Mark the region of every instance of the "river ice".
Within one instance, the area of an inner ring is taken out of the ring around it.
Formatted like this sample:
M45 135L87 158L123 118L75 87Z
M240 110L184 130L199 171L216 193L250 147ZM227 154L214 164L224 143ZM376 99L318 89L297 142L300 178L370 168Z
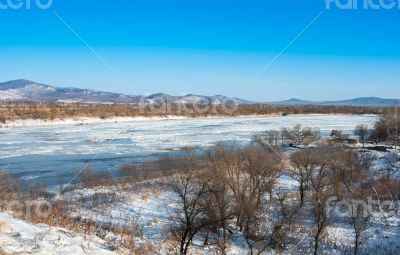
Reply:
M82 166L96 155L96 159L90 164L90 168L96 170L105 170L115 173L121 165L131 162L138 162L158 158L164 153L178 150L183 147L190 146L206 147L219 142L231 142L244 143L248 142L253 134L268 129L278 129L282 127L289 127L299 123L308 126L320 128L322 135L328 135L332 129L342 129L351 134L355 126L359 124L372 125L378 117L371 115L299 115L295 116L259 117L213 118L184 119L180 118L156 119L127 119L91 120L56 122L52 124L46 123L33 123L27 122L23 125L16 125L10 124L6 127L0 128L0 169L17 174L29 185L37 184L56 185L59 181L67 182Z

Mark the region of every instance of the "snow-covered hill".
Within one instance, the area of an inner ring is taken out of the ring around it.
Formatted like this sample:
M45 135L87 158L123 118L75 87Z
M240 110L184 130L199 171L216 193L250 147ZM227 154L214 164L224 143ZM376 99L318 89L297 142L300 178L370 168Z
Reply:
M36 101L55 102L78 103L78 102L85 103L158 103L166 101L170 103L202 103L207 104L211 103L216 104L220 104L224 102L231 103L244 104L250 102L243 100L219 95L210 97L206 96L198 95L173 96L160 93L148 96L132 95L126 95L122 94L98 91L90 89L68 88L63 88L42 84L27 80L16 80L14 81L0 83L0 100L7 101L17 100Z
M102 92L89 89L67 88L60 88L48 85L46 85L26 80L16 80L3 83L0 83L0 100L19 100L36 101L59 102L86 102L109 103L132 103L137 101L139 97L106 92Z

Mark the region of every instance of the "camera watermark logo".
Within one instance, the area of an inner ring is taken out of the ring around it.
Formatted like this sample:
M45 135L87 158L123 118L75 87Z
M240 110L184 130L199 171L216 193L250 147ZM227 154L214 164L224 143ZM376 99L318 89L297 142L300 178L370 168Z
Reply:
M0 0L0 10L22 10L20 9L30 10L34 8L45 10L45 9L49 9L53 4L53 0Z
M370 10L368 9L375 10L391 10L396 9L400 10L400 0L325 0L325 6L328 10L336 8L336 9L347 10Z

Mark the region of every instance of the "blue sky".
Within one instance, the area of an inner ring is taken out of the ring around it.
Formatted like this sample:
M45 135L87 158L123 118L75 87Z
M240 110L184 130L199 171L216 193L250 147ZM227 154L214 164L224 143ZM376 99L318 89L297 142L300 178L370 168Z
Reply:
M390 10L345 10L334 8L326 11L324 0L289 0L285 1L259 0L240 1L212 0L193 1L133 0L54 0L50 9L42 10L35 7L35 0L31 0L32 9L0 10L0 81L4 81L22 78L59 86L69 86L127 93L146 94L161 92L178 95L193 93L209 95L221 94L253 100L266 101L280 100L294 97L310 100L327 100L344 99L361 96L377 96L389 98L400 98L400 35L398 28L400 21L400 12L398 8ZM242 93L242 89L286 47L323 9L325 11L252 86ZM79 36L85 40L108 65L127 82L129 89L52 13L57 13Z

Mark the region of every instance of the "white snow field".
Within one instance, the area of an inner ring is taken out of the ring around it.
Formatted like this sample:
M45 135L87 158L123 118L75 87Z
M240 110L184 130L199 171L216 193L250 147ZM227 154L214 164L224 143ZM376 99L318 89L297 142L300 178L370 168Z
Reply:
M157 118L136 118L92 119L70 120L49 122L29 120L9 123L0 128L0 169L15 173L29 184L38 184L55 185L57 178L70 179L83 164L97 155L90 168L115 172L123 164L154 159L167 152L176 151L183 147L190 146L205 147L220 142L228 142L245 143L249 141L254 133L270 129L276 129L293 126L298 123L320 129L323 135L328 135L332 129L341 129L350 134L356 125L361 124L372 125L378 117L374 115L295 115L291 116L261 117L252 116L229 118L185 118L179 117Z

